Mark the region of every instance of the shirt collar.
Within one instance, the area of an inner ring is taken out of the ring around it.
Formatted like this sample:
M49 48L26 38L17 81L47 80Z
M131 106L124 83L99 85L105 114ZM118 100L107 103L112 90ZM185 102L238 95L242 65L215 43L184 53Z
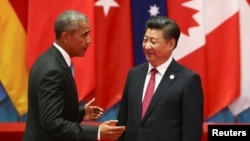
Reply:
M168 60L159 66L157 67L156 68L161 75L163 75L169 66L173 59L173 58L171 55ZM149 74L151 69L154 68L149 62L149 67L147 68L149 68L147 73Z
M66 62L69 67L70 67L71 63L71 59L68 53L60 46L55 42L53 44L59 51L62 55Z

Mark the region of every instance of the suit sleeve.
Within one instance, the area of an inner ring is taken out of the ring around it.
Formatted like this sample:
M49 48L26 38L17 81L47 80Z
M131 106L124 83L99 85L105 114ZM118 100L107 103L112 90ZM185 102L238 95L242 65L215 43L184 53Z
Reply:
M84 106L79 106L79 113L77 119L78 123L82 123L81 122L85 113L85 109Z
M127 77L127 78L123 92L122 98L120 104L121 102L120 107L120 108L118 112L118 116L117 118L118 122L117 125L122 126L126 126L127 124L127 120L128 112L127 114L128 109L127 111L128 105L127 106L128 102L128 94L127 90L129 79L129 73ZM118 141L122 141L124 140L124 136L126 131L125 131L118 140Z
M203 102L203 93L202 89L201 80L199 76L195 74L195 75L192 76L187 82L183 92L182 107L183 111L182 112L182 137L182 141L200 141L202 137L203 131Z
M65 73L55 70L51 71L50 71L45 74L41 74L41 78L40 83L38 87L39 88L38 93L38 98L39 114L41 125L44 131L56 139L63 140L80 140L93 141L97 140L98 126L83 125L79 124L79 122L74 122L67 120L66 121L63 117L63 113L65 93Z

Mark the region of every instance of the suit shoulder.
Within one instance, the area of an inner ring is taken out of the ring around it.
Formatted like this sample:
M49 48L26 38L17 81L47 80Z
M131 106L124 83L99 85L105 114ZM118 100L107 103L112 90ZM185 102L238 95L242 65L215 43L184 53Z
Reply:
M143 63L131 68L128 72L127 75L128 78L134 78L138 76L140 74L146 72L148 67L147 62L145 62Z
M141 70L149 68L148 67L148 63L146 62L143 63L138 65L130 69L131 72L137 71L141 71Z
M177 63L179 67L178 67L181 72L189 76L195 76L193 75L200 76L197 72L186 66L182 64L178 63Z

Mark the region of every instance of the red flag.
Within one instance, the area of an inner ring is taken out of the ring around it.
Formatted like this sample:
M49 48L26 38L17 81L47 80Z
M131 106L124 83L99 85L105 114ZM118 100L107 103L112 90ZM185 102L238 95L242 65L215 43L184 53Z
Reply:
M95 13L96 35L97 67L97 81L96 94L97 102L105 109L109 108L115 104L120 100L122 93L127 73L129 68L133 67L133 59L132 34L131 23L130 4L130 0L110 0L109 2L102 0L98 0L95 4Z
M81 100L94 90L96 84L95 73L95 61L94 34L95 34L94 29L94 9L93 5L95 0L82 1L84 0L70 0L72 1L64 0L57 1L53 0L39 0L35 1L29 1L28 12L28 36L27 59L29 68L34 62L39 55L43 52L50 47L55 39L54 30L53 26L56 18L60 13L66 10L77 10L82 12L87 15L90 20L92 31L91 33L92 37L92 43L88 49L88 50L84 57L74 58L75 74L75 78L78 90L79 100Z
M227 106L240 95L240 52L239 31L237 27L239 27L239 15L237 11L238 1L233 1L223 0L219 1L215 0L196 1L184 0L177 0L173 1L169 0L168 3L170 17L177 20L181 27L182 32L178 46L175 51L175 57L178 58L179 62L189 67L197 72L201 75L203 84L205 105L204 114L204 118L209 118Z

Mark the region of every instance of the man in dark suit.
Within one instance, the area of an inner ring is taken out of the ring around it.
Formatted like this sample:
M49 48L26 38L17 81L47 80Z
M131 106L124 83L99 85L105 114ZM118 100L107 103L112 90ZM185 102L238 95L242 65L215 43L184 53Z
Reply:
M64 12L58 16L54 25L56 40L51 47L38 58L30 70L28 94L28 109L26 127L25 132L23 137L23 141L86 141L107 140L115 140L124 132L125 128L124 126L114 126L113 124L117 122L117 120L113 120L107 121L99 125L85 125L81 124L81 120L94 120L100 117L103 113L103 109L97 106L90 106L94 99L93 99L83 107L79 106L76 85L70 68L71 64L71 57L84 56L89 44L91 43L90 32L90 24L86 16L79 12L70 10Z
M142 64L130 70L128 74L118 115L118 125L126 125L126 130L119 139L119 141L200 141L203 133L203 91L200 76L196 73L175 61L172 56L172 52L177 45L180 34L180 29L176 22L164 16L150 18L146 23L146 30L142 44L144 53L148 62ZM154 81L153 95L151 101L147 97L148 93L146 89L149 82L151 83L150 72L152 68L156 69L156 74L151 76ZM145 110L145 114L141 112L146 106L145 102L147 98L149 104L147 109Z

